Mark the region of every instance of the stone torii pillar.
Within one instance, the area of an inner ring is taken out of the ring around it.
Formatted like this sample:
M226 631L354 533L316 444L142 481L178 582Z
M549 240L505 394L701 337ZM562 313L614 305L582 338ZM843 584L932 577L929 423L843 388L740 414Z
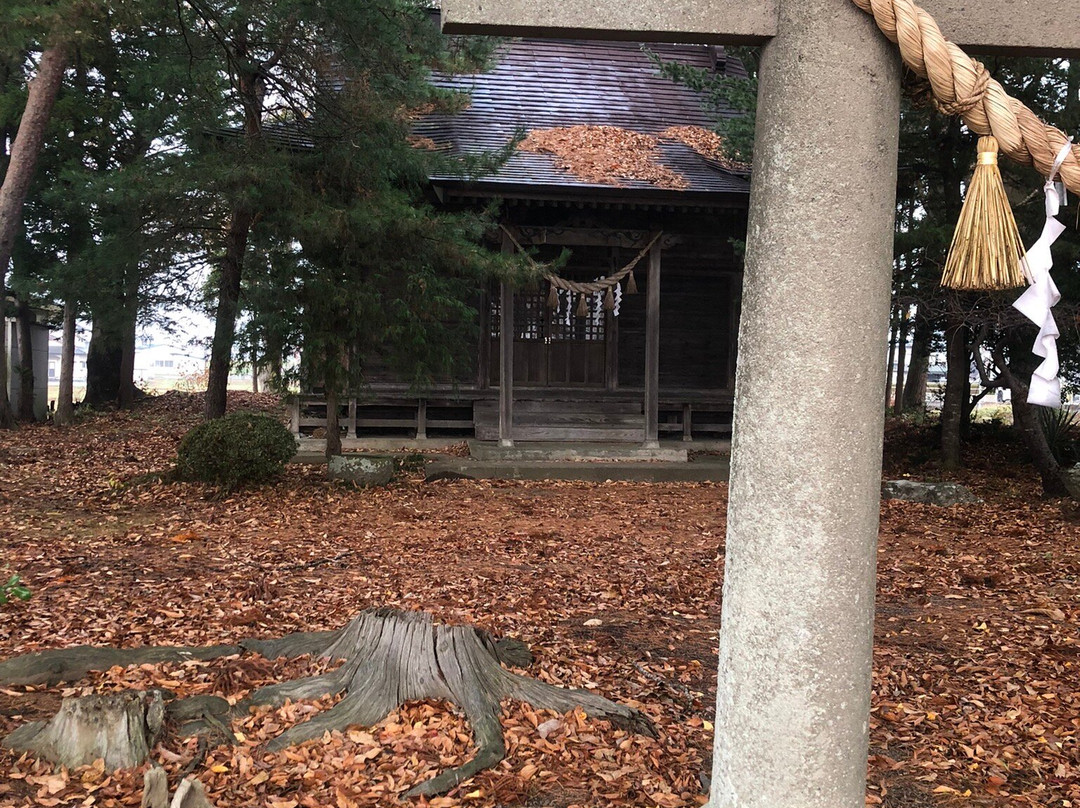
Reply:
M711 800L712 808L858 808L864 805L888 315L892 261L900 77L897 50L849 0L648 0L443 0L444 27L448 32L727 43L763 43L739 348ZM1060 22L1075 19L1074 0L925 0L923 4L952 40L981 52L1080 53L1080 29Z

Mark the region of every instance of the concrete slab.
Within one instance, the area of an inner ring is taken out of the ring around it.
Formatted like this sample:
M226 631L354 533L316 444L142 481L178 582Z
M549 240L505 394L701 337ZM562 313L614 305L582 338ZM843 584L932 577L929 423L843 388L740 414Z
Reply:
M464 438L440 438L412 439L400 437L365 437L361 438L342 438L342 452L372 451L391 452L406 452L418 450L437 450L459 445L464 442ZM298 455L321 455L325 453L326 440L300 436L298 440Z
M667 41L730 44L760 43L776 34L780 7L777 0L761 0L749 3L738 0L655 0L645 3L629 3L624 0L504 0L494 3L481 0L442 0L443 27L447 33L469 33L508 36L540 36L593 39L621 39L635 41ZM979 4L965 0L921 0L920 5L935 18L945 36L973 53L1019 55L1074 56L1080 54L1080 26L1065 23L1076 18L1075 0L980 0Z
M540 461L480 461L475 459L439 456L427 461L425 478L429 481L448 479L548 480L562 480L596 482L617 481L650 482L722 482L727 480L729 469L728 457L717 455L691 462L670 463L637 461L615 462Z
M485 461L560 461L569 460L578 461L605 460L628 461L634 460L685 463L689 459L686 444L662 445L658 448L647 448L639 445L620 443L554 442L517 442L511 447L500 446L497 442L468 440L471 459Z
M651 3L629 3L619 0L505 0L495 3L481 0L442 0L442 19L446 33L467 33L536 36L683 42L757 43L776 34L779 0L762 0L750 4L741 0L655 0Z

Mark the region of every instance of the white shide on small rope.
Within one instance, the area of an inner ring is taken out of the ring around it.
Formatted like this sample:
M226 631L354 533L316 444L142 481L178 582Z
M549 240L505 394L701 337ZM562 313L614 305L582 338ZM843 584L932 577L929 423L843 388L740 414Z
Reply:
M1056 343L1059 332L1051 310L1060 298L1060 294L1050 274L1052 263L1051 247L1066 227L1055 218L1066 201L1065 185L1055 181L1059 168L1071 149L1071 142L1067 142L1060 151L1044 186L1046 219L1041 236L1028 250L1023 263L1024 273L1030 285L1013 306L1039 327L1039 332L1032 349L1033 353L1044 359L1033 373L1029 387L1028 403L1055 408L1061 408L1061 385L1058 377L1059 365Z

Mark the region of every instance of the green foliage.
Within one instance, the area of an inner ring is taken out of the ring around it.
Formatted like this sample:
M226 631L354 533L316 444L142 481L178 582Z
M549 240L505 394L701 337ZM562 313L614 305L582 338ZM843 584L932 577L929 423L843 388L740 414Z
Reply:
M4 605L15 599L25 601L31 597L31 591L21 583L21 577L17 574L13 574L8 578L6 582L0 583L0 605Z
M671 61L665 61L657 54L646 49L647 54L657 66L661 74L704 95L706 108L719 115L716 130L725 140L725 148L731 158L749 165L752 161L757 101L757 49L734 47L727 49L730 54L740 59L748 71L748 76L730 76L711 70L702 69Z
M1013 414L1011 404L995 404L979 407L973 410L972 415L972 419L973 423L979 423L1005 427L1013 425Z
M209 483L229 491L248 485L256 485L267 481L278 475L295 453L297 447L295 438L288 429L272 417L248 412L237 412L196 426L183 437L178 448L176 474L178 479Z
M1076 463L1078 455L1076 445L1077 432L1080 427L1080 413L1063 407L1057 408L1037 407L1039 423L1052 453L1059 464L1065 466L1071 466Z

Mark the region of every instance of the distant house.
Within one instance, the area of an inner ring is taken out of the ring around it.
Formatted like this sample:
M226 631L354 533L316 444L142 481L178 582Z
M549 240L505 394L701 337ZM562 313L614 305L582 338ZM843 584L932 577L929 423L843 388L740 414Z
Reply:
M639 294L628 294L628 276L615 287L583 296L541 284L537 290L485 288L479 310L483 336L469 353L476 359L465 374L417 394L389 367L374 361L364 368L370 394L350 402L342 420L350 436L414 432L418 435L457 434L488 440L589 440L649 442L663 436L716 436L730 431L742 267L733 242L744 237L749 189L747 173L716 152L709 132L716 122L697 93L663 76L638 43L522 39L502 44L489 71L475 75L434 76L438 85L470 92L471 102L460 114L427 116L414 129L418 145L461 153L497 150L523 130L529 137L498 173L471 181L449 176L431 177L432 191L443 206L459 209L501 200L502 249L534 249L542 261L570 249L571 257L559 276L573 282L604 281L649 248L632 272ZM649 45L660 59L735 76L746 73L717 46ZM319 397L300 397L293 427L302 432L323 423Z
M22 395L22 378L25 373L33 373L33 409L36 420L46 420L49 410L48 385L48 367L50 319L56 313L42 309L31 308L30 336L33 360L31 368L24 368L22 363L18 324L15 316L4 318L3 326L6 330L6 356L0 359L7 362L8 378L8 394L12 407L18 412ZM14 308L14 299L9 295L7 311L11 312Z
M62 343L61 336L58 332L54 332L49 342L48 367L48 379L50 385L58 385L61 372L62 350ZM74 348L73 386L77 388L85 386L86 376L87 349L84 345L77 342Z

